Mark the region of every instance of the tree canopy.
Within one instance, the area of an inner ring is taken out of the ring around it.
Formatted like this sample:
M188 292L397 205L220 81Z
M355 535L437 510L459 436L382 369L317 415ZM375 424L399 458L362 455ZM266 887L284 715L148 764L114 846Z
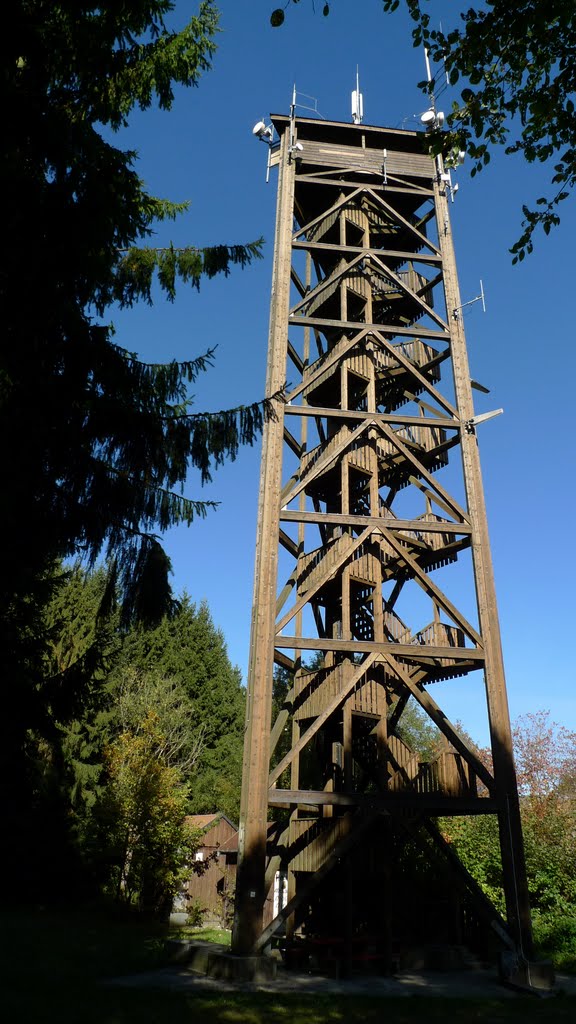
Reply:
M441 29L431 0L382 0L384 13L391 13L404 6L413 21L413 46L426 46L435 72L431 83L420 82L423 91L438 91L447 76L455 96L447 120L448 131L434 134L433 146L446 154L464 148L474 163L472 175L488 164L494 146L503 146L505 154L521 154L528 163L545 164L550 170L550 192L536 200L534 209L523 204L522 234L511 248L514 263L532 251L534 231L541 226L546 234L559 222L559 205L569 196L576 180L576 67L574 57L576 46L576 8L572 0L487 0L462 7L455 3L453 13L442 12L442 18L451 17L455 27ZM299 0L290 0L271 14L271 24L277 28L284 22L286 8ZM330 4L323 5L323 15L330 14Z
M135 625L123 639L121 654L114 675L130 666L142 672L152 671L173 680L184 690L195 711L195 718L202 731L202 756L190 780L189 808L191 813L202 813L221 810L233 819L238 818L244 727L245 697L239 669L231 665L222 632L215 627L207 604L194 605L185 594L175 615L165 617L155 626Z
M170 109L176 86L195 86L212 61L219 18L212 0L203 0L188 25L176 33L164 21L175 5L169 0L143 0L120 6L110 0L79 5L73 0L8 0L11 28L3 37L6 117L4 135L4 181L9 200L4 215L8 253L0 286L4 335L0 359L0 431L11 442L3 447L3 478L6 496L0 514L2 535L9 538L0 587L0 607L16 620L51 561L78 553L93 562L102 551L115 561L127 613L159 615L166 605L168 562L156 534L172 525L205 515L211 504L185 497L182 490L189 469L197 468L201 482L209 481L214 467L236 456L239 444L252 443L273 403L266 401L210 414L191 411L189 384L213 364L213 350L198 351L185 363L145 364L115 338L108 320L112 303L127 307L140 300L151 301L153 280L173 300L177 281L197 289L202 278L229 273L234 264L243 267L260 255L261 239L245 244L219 244L207 249L146 245L153 228L168 222L187 206L148 195L137 168L136 153L111 145L112 134L125 126L134 107Z
M172 0L138 0L120 5L110 0L78 4L75 0L7 0L2 43L5 110L2 159L6 253L0 284L3 336L0 351L0 423L4 496L0 508L0 528L4 541L0 587L0 665L11 690L2 735L4 808L7 817L28 841L39 826L33 807L49 805L38 789L37 755L42 742L53 760L55 814L62 747L54 741L60 723L82 717L83 704L91 700L97 662L104 673L107 638L100 630L106 604L119 597L124 630L133 621L157 622L175 606L168 581L170 564L159 537L168 527L206 515L214 505L184 491L189 472L195 469L199 484L210 481L213 470L255 440L267 415L274 415L275 397L213 413L193 410L189 386L214 365L214 352L201 341L185 362L144 363L126 339L114 336L111 310L160 296L173 301L177 287L199 288L202 280L245 267L261 255L261 239L240 244L216 238L213 247L174 247L164 232L187 204L150 195L142 179L135 153L113 143L134 110L170 109L177 88L196 86L211 64L216 48L219 14L212 0L203 0L182 29L171 29ZM102 555L109 563L103 591L93 595L100 609L94 621L67 627L78 649L69 662L52 642L56 623L45 618L52 596L63 584L59 564L76 556L92 567ZM76 752L87 739L80 733L68 739Z
M36 705L42 713L29 716L25 750L29 792L17 804L18 829L12 830L7 852L12 858L11 878L24 878L30 898L62 898L75 884L89 897L101 894L131 905L160 909L177 887L190 860L190 837L183 826L184 815L219 810L236 819L239 808L245 699L239 671L230 664L223 635L215 626L207 605L194 606L185 595L176 603L174 612L153 626L139 623L127 628L109 596L110 576L104 566L91 573L79 564L60 573L59 584L43 613L44 626L48 640ZM35 867L38 832L43 835L43 869L40 875ZM21 796L21 779L11 780L12 789Z
M574 968L576 927L576 881L574 877L574 837L576 825L576 799L574 787L576 756L576 733L552 721L548 710L522 715L513 725L514 750L517 769L527 871L535 938L541 954L552 958L557 966ZM441 819L441 831L464 864L497 907L504 911L501 864L496 817L480 816ZM480 750L479 755L485 763L490 764L489 751Z

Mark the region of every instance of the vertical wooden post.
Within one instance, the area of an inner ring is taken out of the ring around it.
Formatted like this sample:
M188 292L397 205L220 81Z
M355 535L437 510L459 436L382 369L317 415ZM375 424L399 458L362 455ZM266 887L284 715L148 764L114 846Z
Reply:
M440 247L443 255L444 284L448 319L450 324L450 339L456 401L461 423L461 449L468 513L472 530L472 553L480 630L485 652L485 681L495 780L498 788L500 839L508 922L519 948L527 958L532 956L532 932L520 813L498 614L478 445L473 419L474 408L453 241L449 215L447 191L441 180L442 162L437 158L437 175L435 183L435 196Z
M262 916L266 895L264 888L268 800L269 740L271 720L279 518L284 418L282 408L278 408L276 417L264 426L258 512L258 524L245 734L236 905L231 949L238 954L251 954L262 929ZM285 383L290 284L292 222L294 193L294 166L289 149L289 134L287 129L282 138L277 206L266 393L275 394Z

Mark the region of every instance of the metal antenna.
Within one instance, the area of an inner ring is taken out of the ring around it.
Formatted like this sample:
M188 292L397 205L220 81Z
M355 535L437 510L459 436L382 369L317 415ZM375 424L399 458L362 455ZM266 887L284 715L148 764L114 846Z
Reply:
M318 116L321 120L326 120L318 108L318 100L316 97L303 93L296 89L296 85L294 83L290 111L290 115L295 117L295 108L297 107L304 110L307 110ZM300 97L307 99L313 102L313 106L300 102Z
M464 308L473 304L478 301L482 302L483 313L486 313L485 294L484 292L482 279L480 279L480 294L472 299L453 309L453 318L457 320L460 315L460 311Z
M490 420L504 413L503 407L498 409L476 415L464 423L464 426L467 433L474 433L477 425Z
M444 73L446 81L446 86L450 86L450 79L448 73L446 69L446 64L445 57L443 57L443 63ZM439 23L440 33L443 34L442 22L440 21Z
M363 119L363 97L359 85L359 72L357 64L356 79L356 88L351 95L352 119L355 124L360 124Z
M429 52L426 46L424 46L424 53L426 70L427 80L430 86L432 84L433 78L431 73L431 69L429 56ZM431 89L429 92L431 105L431 109L435 111L435 98L434 93Z

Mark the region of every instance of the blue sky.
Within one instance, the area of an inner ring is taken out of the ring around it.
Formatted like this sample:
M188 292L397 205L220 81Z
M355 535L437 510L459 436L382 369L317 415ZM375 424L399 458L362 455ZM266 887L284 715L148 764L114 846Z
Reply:
M350 98L358 63L366 123L414 128L426 104L416 85L425 72L422 52L412 49L409 19L402 13L384 17L379 0L335 0L328 19L307 0L290 10L281 30L268 25L274 0L221 1L221 30L213 69L195 90L179 90L172 112L137 112L115 143L139 151L139 172L152 193L175 200L191 199L191 210L174 225L162 226L154 242L199 245L242 242L265 236L264 260L225 279L204 283L200 294L181 291L176 301L114 314L117 341L147 360L190 358L217 344L217 365L194 385L196 410L225 408L264 397L264 389L276 182L265 183L266 147L252 138L252 124L271 113L287 113L294 82L302 103L314 96L320 114L329 119L350 121ZM468 308L465 319L472 375L491 389L490 396L477 395L477 412L503 407L506 414L478 428L512 718L531 710L549 708L554 719L576 730L576 688L569 646L576 616L573 582L576 568L572 538L575 493L571 398L574 378L573 273L572 242L576 228L575 201L566 202L561 227L537 241L535 254L514 268L508 250L520 233L521 205L545 193L545 173L499 153L484 173L471 180L466 163L458 172L459 192L451 209L463 302L477 295L482 277L488 306L484 315L478 302ZM246 673L248 654L260 447L241 451L236 462L221 468L208 488L192 475L186 492L192 497L218 499L222 504L206 521L170 532L164 539L173 563L175 592L186 589L195 602L205 598L226 639L231 659ZM478 675L437 685L433 692L450 717L460 720L479 743L488 741L481 681ZM458 4L438 1L431 5L445 29ZM182 25L197 6L181 0L175 4L174 25ZM448 89L437 105L451 106Z

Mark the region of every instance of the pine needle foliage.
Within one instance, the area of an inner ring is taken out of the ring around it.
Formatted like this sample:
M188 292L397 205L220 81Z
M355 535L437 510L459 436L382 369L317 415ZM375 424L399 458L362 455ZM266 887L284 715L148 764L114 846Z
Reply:
M169 605L168 560L157 536L169 527L205 516L216 504L183 493L188 472L197 468L202 483L209 481L214 468L236 457L240 445L253 443L267 416L274 415L275 398L215 413L192 413L188 385L214 364L214 349L184 363L146 364L118 343L107 320L112 303L127 308L160 292L172 302L179 284L198 289L202 280L245 267L261 255L261 239L247 244L151 248L147 240L154 230L178 216L188 205L149 195L136 169L136 153L112 146L109 134L125 126L133 109L170 109L177 86L195 86L212 64L218 29L218 12L212 0L202 0L188 24L176 32L167 21L174 8L173 0L137 0L120 6L111 0L79 5L73 0L8 0L4 56L7 121L4 139L6 191L10 196L5 221L9 258L0 286L4 338L0 353L0 429L5 440L2 472L7 496L0 511L0 529L11 540L0 587L0 603L9 634L5 647L19 646L16 635L36 584L57 559L80 555L92 566L101 553L114 561L126 614L161 615Z
M232 266L244 267L255 259L261 258L263 238L244 245L222 245L200 249L192 247L177 248L170 244L168 248L133 247L123 254L118 269L115 297L122 307L131 306L135 301L143 299L152 305L152 287L156 279L170 301L175 300L177 282L188 283L198 291L203 277L212 278L219 274L229 275Z
M4 542L0 583L0 673L12 689L1 744L4 759L2 802L10 834L23 837L10 847L9 877L29 877L23 850L32 849L52 814L37 784L35 757L42 742L53 750L50 722L86 694L80 683L91 652L45 677L51 642L43 611L59 581L53 567L68 558L79 558L89 567L106 555L113 566L109 585L123 603L123 629L129 620L158 621L175 607L169 584L170 563L159 538L163 530L205 516L216 506L184 491L189 470L197 470L199 484L245 443L251 444L280 397L220 412L192 414L189 385L214 363L214 352L198 344L196 359L163 365L142 363L113 332L111 309L160 296L173 300L178 286L197 289L202 279L245 267L260 256L261 241L177 249L162 232L188 205L149 195L138 171L136 153L114 144L114 133L128 124L131 112L155 106L169 111L177 88L194 87L211 67L218 29L218 12L212 0L201 0L184 28L172 29L173 0L98 0L6 0L3 9L2 59L4 98L2 170L5 256L0 283L0 433L2 440L0 530ZM149 247L153 231L162 248Z

